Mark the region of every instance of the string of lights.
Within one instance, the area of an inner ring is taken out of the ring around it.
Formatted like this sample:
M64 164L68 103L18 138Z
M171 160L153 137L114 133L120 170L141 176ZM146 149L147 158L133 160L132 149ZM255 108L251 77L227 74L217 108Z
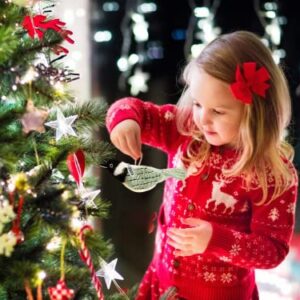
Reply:
M287 19L283 16L278 16L279 10L278 0L270 1L265 1L261 2L260 0L254 0L254 7L258 17L265 31L262 40L269 48L272 52L273 57L277 64L281 62L279 61L287 55L284 49L280 48L281 39L282 35L282 31L281 27L287 23Z
M215 22L214 22L216 14L222 0L218 0L208 1L204 1L203 6L197 6L194 0L188 0L188 2L192 12L189 23L187 31L186 40L184 47L185 51L185 57L188 59L191 54L192 58L197 56L207 44L221 34L221 30L219 27L215 26Z

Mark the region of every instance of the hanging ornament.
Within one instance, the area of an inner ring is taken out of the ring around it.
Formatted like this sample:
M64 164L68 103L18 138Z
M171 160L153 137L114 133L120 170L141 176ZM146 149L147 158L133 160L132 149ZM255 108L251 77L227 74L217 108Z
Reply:
M60 81L63 82L70 82L76 80L80 78L79 73L70 72L67 68L62 69L56 68L52 66L48 66L42 63L38 63L35 68L37 72L40 76L44 76L53 86L56 82Z
M0 233L2 233L5 224L6 224L12 221L15 217L16 216L13 210L13 206L9 204L7 200L0 202Z
M71 175L73 176L75 181L76 181L77 185L81 185L82 181L82 178L84 174L85 168L85 159L84 152L81 150L77 150L76 152L68 155L67 158L67 166Z
M44 35L45 32L50 29L55 31L59 33L66 41L72 44L75 42L68 36L73 34L70 30L66 30L61 27L66 25L66 24L58 19L54 19L46 20L48 16L42 15L36 15L32 17L30 16L25 16L23 21L22 24L23 28L26 29L30 37L34 39L37 36L41 40L43 39Z
M66 24L58 19L54 19L46 20L48 16L42 15L36 15L34 16L25 16L22 23L23 28L28 32L29 36L33 39L37 36L41 40L42 40L46 31L50 29L55 31L60 34L63 39L72 44L75 42L70 37L73 33L72 31L61 28ZM57 54L63 53L67 54L69 51L65 48L59 45L55 45L52 50Z
M0 235L0 255L10 256L13 251L14 247L17 243L17 238L11 230L10 232ZM9 204L7 200L0 202L0 234L1 234L5 225L14 220L16 215L15 214L13 210L13 206Z
M68 289L66 284L64 280L60 279L55 287L49 287L48 290L50 297L51 300L68 300L73 298L74 296L74 290L72 289Z
M17 239L14 233L10 232L9 233L5 233L0 236L0 255L3 255L9 257L13 251L14 247L17 243Z
M97 207L97 206L94 202L95 199L99 194L101 190L90 191L86 191L83 187L79 192L81 200L81 201L80 205L84 205L85 207L90 208L96 209Z
M80 245L81 249L80 249L79 253L82 260L87 266L89 269L91 273L92 279L92 281L97 293L98 300L104 300L104 296L102 292L102 286L100 281L96 274L92 260L90 253L87 247L86 246L84 236L84 232L87 230L93 230L91 226L87 225L85 225L80 229L79 233Z
M105 282L108 289L110 289L111 283L114 279L123 280L125 279L115 270L117 262L117 258L115 259L109 263L107 263L102 260L101 263L102 267L101 268L96 274L97 276L104 277Z
M45 131L44 122L48 117L49 113L47 111L36 108L32 100L28 100L27 103L26 109L26 113L22 116L21 122L23 127L23 132L26 134L30 132L31 131L36 131L40 133L46 132Z
M115 178L122 182L125 187L132 191L137 192L143 192L148 191L152 189L159 183L171 177L181 180L185 179L187 175L186 171L182 168L178 168L158 169L153 167L140 165L134 165L123 162L120 162L116 160L110 160L100 166L108 169L108 171L112 173Z
M48 290L50 297L51 300L68 300L73 298L74 294L74 290L72 289L68 289L66 284L64 280L65 276L65 272L64 261L65 252L66 240L61 243L62 245L61 250L60 261L61 273L61 277L56 286L54 287L49 287Z
M11 177L10 183L9 186L10 191L17 191L22 194L23 194L28 191L30 187L28 183L28 179L26 174L23 172L19 172Z
M74 130L71 125L72 125L77 118L79 116L75 115L69 117L65 117L62 112L58 107L57 109L57 120L55 121L51 121L44 124L47 126L56 129L56 141L58 141L64 136L72 135L73 136L77 136L76 132Z

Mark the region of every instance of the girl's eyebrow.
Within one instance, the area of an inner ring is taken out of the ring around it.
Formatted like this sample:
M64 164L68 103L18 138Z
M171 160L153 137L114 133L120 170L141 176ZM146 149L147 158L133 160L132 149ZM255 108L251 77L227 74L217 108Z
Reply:
M214 108L230 109L233 107L226 105L219 105ZM202 104L200 103L199 102L199 101L194 98L190 95L190 96L193 101L194 102L198 102L196 103Z

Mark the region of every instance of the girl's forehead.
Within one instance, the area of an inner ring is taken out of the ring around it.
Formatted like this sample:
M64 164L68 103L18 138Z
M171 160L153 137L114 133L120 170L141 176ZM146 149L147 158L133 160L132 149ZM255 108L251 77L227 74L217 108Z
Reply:
M194 100L204 104L208 103L212 106L222 106L233 107L238 106L241 104L233 95L228 84L220 80L215 78L208 74L203 71L199 72L193 72L192 76L190 77L189 88L190 97Z

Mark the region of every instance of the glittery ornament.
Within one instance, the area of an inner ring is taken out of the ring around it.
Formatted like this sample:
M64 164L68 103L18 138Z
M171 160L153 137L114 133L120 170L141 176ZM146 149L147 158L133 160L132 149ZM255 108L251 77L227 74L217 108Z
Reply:
M48 116L48 112L44 110L41 110L35 107L33 102L32 100L28 100L26 108L26 112L23 116L21 120L21 121L23 128L23 132L26 134L30 132L31 131L36 131L40 133L46 132L45 131L44 123Z
M152 189L159 183L171 177L181 180L185 179L187 175L185 170L181 168L176 168L160 169L148 166L140 165L132 165L124 162L120 162L115 160L110 160L100 166L108 169L113 175L116 178L123 183L123 185L132 191L137 192L143 192L148 191Z

